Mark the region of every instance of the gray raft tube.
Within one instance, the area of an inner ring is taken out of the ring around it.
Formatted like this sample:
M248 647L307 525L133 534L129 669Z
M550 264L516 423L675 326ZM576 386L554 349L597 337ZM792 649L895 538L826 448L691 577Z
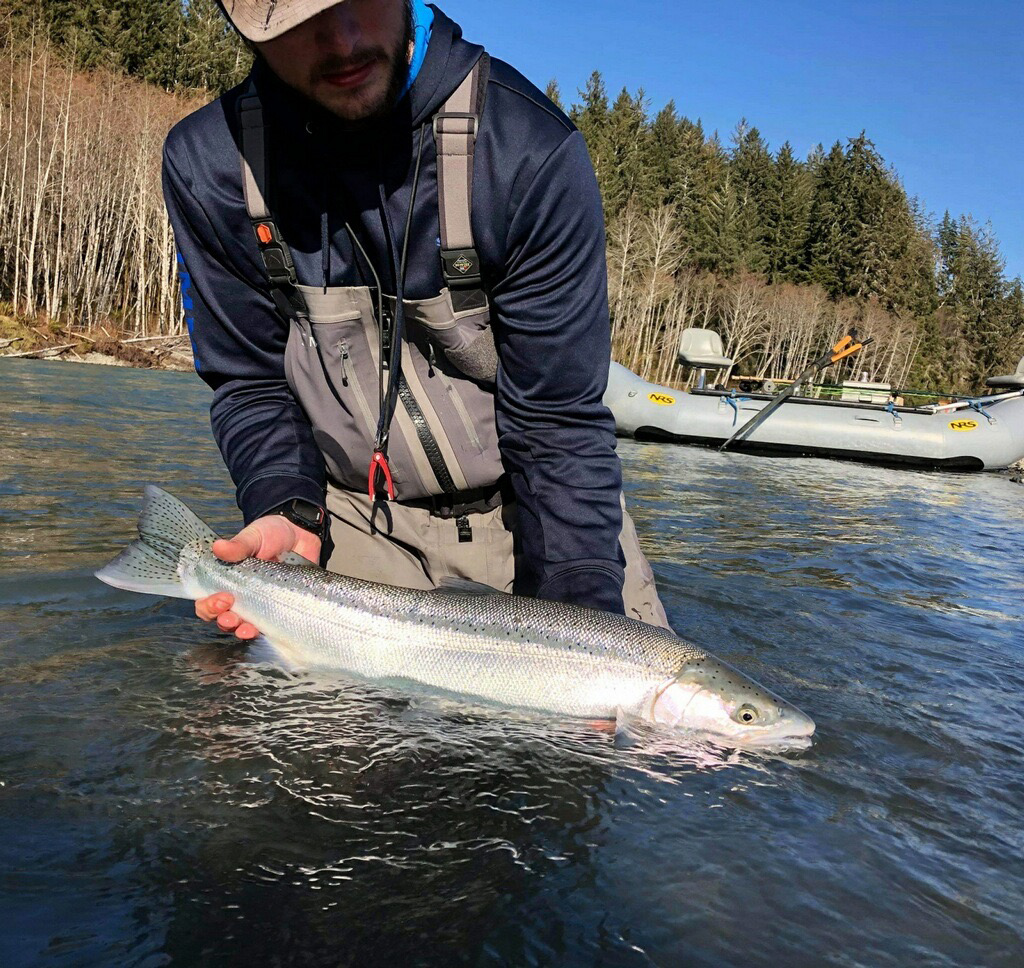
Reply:
M1024 388L1018 387L988 396L974 408L966 402L944 406L900 407L793 397L787 400L746 439L738 438L728 448L732 451L777 456L808 456L859 461L887 466L962 471L999 470L1024 459ZM618 435L637 439L719 447L759 413L773 398L766 394L739 394L718 390L679 391L645 381L625 367L612 362L604 401L614 416Z

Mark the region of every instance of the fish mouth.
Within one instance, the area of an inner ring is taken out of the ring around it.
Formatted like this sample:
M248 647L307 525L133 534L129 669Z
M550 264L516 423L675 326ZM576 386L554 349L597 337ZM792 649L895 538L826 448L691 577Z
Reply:
M739 747L768 750L782 750L807 749L813 745L813 736L816 730L816 724L811 718L794 707L791 707L784 712L782 720L772 727L738 734L734 737L722 737L722 741L734 740Z
M784 751L809 749L813 744L813 733L774 734L755 736L730 738L722 736L717 738L720 745L732 745L742 749L751 749L761 751Z
M715 746L725 749L763 753L801 752L813 747L813 723L811 728L777 731L770 730L742 731L731 733L706 728L684 729L679 731Z

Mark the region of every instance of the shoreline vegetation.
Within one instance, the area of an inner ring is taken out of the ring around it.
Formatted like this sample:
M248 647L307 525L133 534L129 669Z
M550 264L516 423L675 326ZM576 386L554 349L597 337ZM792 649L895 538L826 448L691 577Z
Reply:
M188 333L138 337L117 332L101 324L87 330L74 330L58 325L45 328L30 320L19 320L4 314L5 307L0 304L0 358L42 359L177 371L192 371L194 367Z
M568 105L552 81L547 94L567 112L587 140L605 205L614 358L648 380L681 388L687 376L675 364L680 334L687 326L716 329L739 373L778 380L793 376L852 327L875 342L855 359L821 376L834 384L867 371L869 380L900 388L964 393L979 389L988 375L1012 371L1024 350L1024 286L1008 277L992 229L969 215L933 214L911 195L864 132L800 158L788 143L773 151L754 126L742 120L725 140L669 105L654 113L642 90L610 97L597 71ZM245 76L251 58L221 20L211 0L12 0L0 21L0 284L0 355L114 359L133 365L190 368L174 244L160 189L161 147L170 126Z

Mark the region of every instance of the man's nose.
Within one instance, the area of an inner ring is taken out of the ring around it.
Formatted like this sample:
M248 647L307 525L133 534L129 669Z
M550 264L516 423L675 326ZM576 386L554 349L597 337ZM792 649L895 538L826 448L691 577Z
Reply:
M339 2L320 13L314 20L315 38L318 44L343 55L349 54L358 48L362 39L362 31L355 9L355 4L347 2Z

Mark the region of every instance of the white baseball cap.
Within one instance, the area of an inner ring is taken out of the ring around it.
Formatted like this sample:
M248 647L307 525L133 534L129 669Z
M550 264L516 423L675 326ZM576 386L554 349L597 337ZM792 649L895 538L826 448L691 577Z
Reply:
M221 0L225 12L241 35L250 41L257 43L273 39L344 0Z

